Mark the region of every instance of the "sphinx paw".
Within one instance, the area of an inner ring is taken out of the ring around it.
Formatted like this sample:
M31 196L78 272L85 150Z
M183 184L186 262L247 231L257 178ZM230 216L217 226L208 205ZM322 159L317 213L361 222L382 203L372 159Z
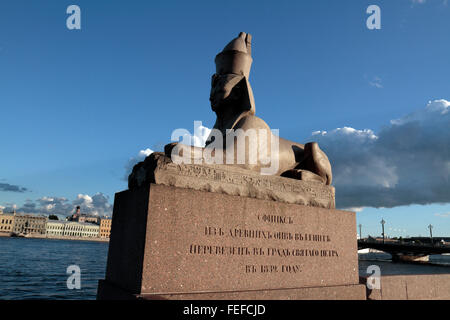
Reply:
M282 177L290 178L299 180L308 181L313 181L318 182L324 184L326 184L326 179L322 177L319 175L307 170L299 169L291 169L286 171L281 174Z
M330 162L328 158L324 152L320 149L318 143L314 142L309 143L305 144L305 169L306 169L322 177L327 185L330 185L332 181L332 171Z

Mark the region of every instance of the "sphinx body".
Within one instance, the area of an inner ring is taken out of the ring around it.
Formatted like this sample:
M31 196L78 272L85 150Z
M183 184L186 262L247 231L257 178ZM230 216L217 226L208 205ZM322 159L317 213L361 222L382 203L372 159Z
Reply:
M238 37L232 40L215 58L216 72L212 77L210 97L211 107L217 116L216 122L204 148L192 147L182 147L184 153L187 149L190 157L194 158L204 154L205 149L211 154L224 153L221 157L227 165L232 165L255 171L259 171L270 166L272 174L303 180L314 180L329 185L332 181L331 165L326 155L315 142L305 144L305 145L287 140L273 134L266 122L255 115L255 104L252 90L249 81L250 68L252 63L251 50L251 35L241 32ZM180 144L173 143L165 146L165 153L173 159L180 154ZM239 149L237 140L246 141L243 149ZM256 161L249 161L254 150L258 155ZM263 135L250 135L249 132L258 133L263 132ZM246 160L239 162L240 154ZM269 163L261 159L270 159Z

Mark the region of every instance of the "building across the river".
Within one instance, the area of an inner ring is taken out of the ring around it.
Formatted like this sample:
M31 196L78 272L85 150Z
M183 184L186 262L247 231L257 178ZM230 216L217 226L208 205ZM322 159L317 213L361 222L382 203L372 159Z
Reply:
M13 232L17 234L33 234L46 235L46 229L47 217L43 216L33 215L29 214L25 215L21 215L15 214L14 217L14 223Z
M57 220L49 220L47 221L46 230L46 234L52 236L62 236L64 235L64 231L65 225L66 222Z
M82 213L81 212L81 207L77 205L75 213L68 217L67 220L69 221L73 221L83 223L87 222L88 223L93 223L99 225L100 225L100 220L102 219L98 216L95 216Z
M9 233L13 232L14 224L14 214L5 214L1 212L0 215L0 232L5 232Z
M80 208L77 207L76 213L69 217L67 221L55 220L49 219L44 216L30 214L4 213L0 210L0 235L19 236L31 236L59 238L101 238L104 240L110 238L111 226L111 218L85 215L80 213Z
M47 225L46 232L47 236L71 237L90 238L94 238L99 237L100 226L92 223L87 223L70 221L66 221L48 220Z
M100 221L100 225L99 236L102 238L108 238L110 237L111 229L111 225L112 219L110 218L101 218Z

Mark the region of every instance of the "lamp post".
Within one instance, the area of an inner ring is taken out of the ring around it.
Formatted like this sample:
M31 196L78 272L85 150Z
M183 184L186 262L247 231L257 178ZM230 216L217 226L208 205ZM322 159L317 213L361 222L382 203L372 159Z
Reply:
M385 243L385 239L384 226L385 222L383 218L380 223L381 223L382 227L382 234L383 240L383 244Z
M430 236L431 244L433 247L434 243L433 245L433 239L432 232L433 226L430 224L428 227L430 231Z
M362 224L359 224L359 230L360 240L362 240L362 231L361 233Z

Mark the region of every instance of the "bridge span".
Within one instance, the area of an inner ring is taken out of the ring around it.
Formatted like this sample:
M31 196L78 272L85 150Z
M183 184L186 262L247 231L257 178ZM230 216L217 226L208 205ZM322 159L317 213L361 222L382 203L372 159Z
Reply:
M393 261L399 260L402 261L428 261L428 255L450 253L450 246L446 245L438 245L409 243L395 242L388 242L374 241L358 240L358 250L369 248L385 252L391 254Z

